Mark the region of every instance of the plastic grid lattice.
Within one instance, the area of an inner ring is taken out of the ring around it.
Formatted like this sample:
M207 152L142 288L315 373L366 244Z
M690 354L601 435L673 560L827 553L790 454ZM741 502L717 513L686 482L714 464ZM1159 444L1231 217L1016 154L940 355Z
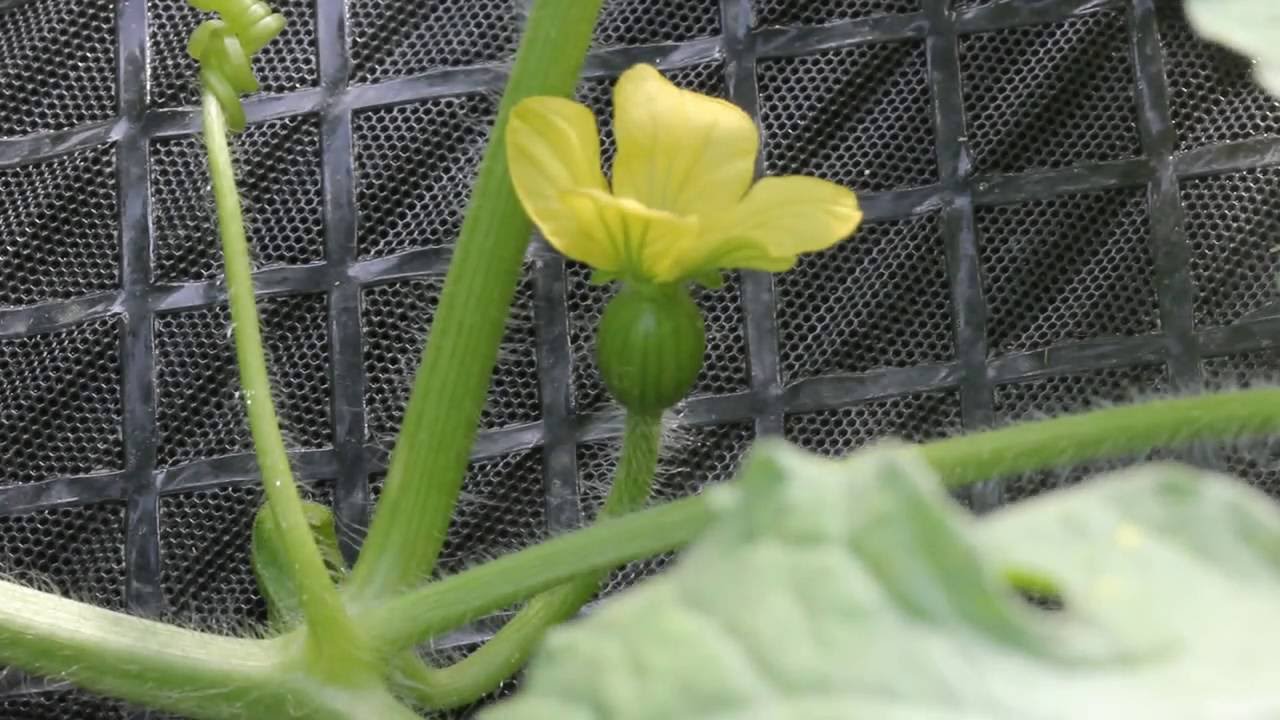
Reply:
M1269 248L1280 114L1250 83L1242 62L1191 37L1173 0L713 0L654 3L613 0L600 25L581 96L603 112L608 79L632 62L656 62L689 87L724 95L761 119L767 172L812 172L860 190L870 222L860 238L778 280L748 272L701 299L712 324L712 363L679 415L688 468L664 477L676 495L728 474L751 438L779 433L820 452L843 453L888 433L919 440L1107 398L1269 378L1279 363L1266 349L1280 322L1268 290L1276 269ZM229 629L254 620L262 609L243 562L257 479L236 409L224 310L198 153L194 79L181 45L198 17L179 0L99 0L71 5L34 1L0 8L0 180L6 191L0 203L0 439L0 569L95 603ZM519 24L505 1L417 3L281 1L294 23L259 63L266 93L247 102L252 129L238 141L281 404L302 410L291 431L299 477L326 485L346 534L363 526L410 373ZM590 367L589 328L604 299L578 268L536 245L473 468L446 557L452 570L583 522L620 426ZM0 674L0 718L125 716L125 708L13 673ZM980 510L1052 483L1019 478L978 488L970 500ZM1246 447L1221 460L1269 488L1273 465ZM659 567L661 560L616 575L621 586Z

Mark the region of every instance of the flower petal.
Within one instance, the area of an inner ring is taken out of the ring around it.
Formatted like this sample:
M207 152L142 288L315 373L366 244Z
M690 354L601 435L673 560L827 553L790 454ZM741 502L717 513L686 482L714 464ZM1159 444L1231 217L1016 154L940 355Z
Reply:
M516 192L527 213L551 245L566 256L604 270L616 270L622 259L614 255L611 247L578 225L578 215L562 203L565 193L579 191L608 192L608 185L602 171L598 129L593 113L583 105L562 98L534 97L522 101L513 109L506 132L507 152L511 178Z
M743 198L752 183L759 146L759 132L750 117L734 104L676 87L651 66L639 64L623 74L615 87L615 124L618 150L613 170L614 194L636 200L651 207L681 215L703 214L732 206Z
M593 190L564 192L562 199L563 205L572 212L576 224L584 238L591 238L592 243L608 247L610 255L621 259L617 266L602 269L635 279L656 280L650 269L660 264L663 258L697 241L698 225L697 220L650 208L628 198L620 198L605 192Z
M659 276L681 278L713 268L745 268L776 272L791 269L799 254L826 249L852 234L862 220L862 214L853 191L817 178L794 176L763 179L753 187L744 200L734 208L703 220L702 232L698 242L684 247L684 254L667 256L665 265L658 269Z

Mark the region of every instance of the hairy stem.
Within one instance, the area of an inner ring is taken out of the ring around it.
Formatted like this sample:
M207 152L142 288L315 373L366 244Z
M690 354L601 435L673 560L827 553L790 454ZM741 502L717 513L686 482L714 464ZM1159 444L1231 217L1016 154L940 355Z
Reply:
M1196 441L1222 441L1273 434L1280 430L1280 389L1266 388L1161 400L1111 408L1021 424L922 445L926 458L949 486L959 486L1024 472L1072 465L1092 460L1137 455L1155 448L1180 445Z
M196 717L230 717L220 712L268 689L268 677L276 673L285 655L280 642L241 640L204 634L114 612L9 583L0 583L0 665L12 665L32 673L70 680L93 691L153 707L176 711Z
M279 531L283 551L293 571L303 617L308 629L313 658L320 667L327 667L342 674L359 642L335 587L331 581L313 537L291 472L274 405L265 359L254 294L251 263L231 156L228 148L226 119L216 97L206 89L203 94L204 135L218 216L239 374L244 403L270 512Z
M509 180L504 135L511 109L522 99L537 95L568 96L574 91L603 0L536 0L527 22L526 29L482 164L417 377L410 396L401 432L391 459L384 492L350 582L352 600L359 604L409 588L423 580L435 565L460 489L527 245L532 231Z
M420 704L435 709L453 708L472 703L494 689L523 665L531 652L549 629L575 615L598 590L608 566L581 575L531 598L525 606L485 644L465 659L450 667L441 669L428 668L415 658L398 666L407 694ZM659 417L640 416L633 413L627 417L619 466L600 514L611 534L622 534L620 529L631 530L638 518L642 527L649 526L642 538L653 548L655 540L670 541L672 531L691 529L707 519L707 509L700 499L676 506L676 513L633 515L630 523L612 519L624 517L640 508L647 502L660 450L661 425ZM611 550L633 550L620 538L611 538L606 542L598 542L599 548L593 555L598 558ZM673 523L676 527L657 528L652 526L659 521ZM581 537L587 533L578 533L565 539ZM632 552L624 552L625 557L638 557Z

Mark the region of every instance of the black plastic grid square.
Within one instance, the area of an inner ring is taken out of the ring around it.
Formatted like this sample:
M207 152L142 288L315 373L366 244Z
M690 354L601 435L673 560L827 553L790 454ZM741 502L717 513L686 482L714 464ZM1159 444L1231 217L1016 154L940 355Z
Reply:
M125 520L124 506L118 502L42 510L11 516L0 515L0 575L6 580L108 609L124 610L126 598L126 570L124 552ZM67 719L121 717L125 706L114 701L95 697L77 690L42 689L44 684L37 681L28 686L39 692L0 694L0 718L63 718ZM0 665L0 680L5 679L6 669Z
M65 507L16 516L0 516L0 574L7 579L101 607L120 610L125 607L124 508L120 503L100 503L73 507Z
M429 0L422 2L403 2L399 0L349 0L352 83L374 83L394 78L415 75L442 68L454 68L508 60L513 56L519 40L519 14L510 0L479 0L464 2Z
M755 23L756 27L771 26L819 25L845 20L858 19L882 15L920 12L921 0L753 0Z
M362 299L362 310L364 333L365 369L368 379L365 400L371 434L387 443L394 438L400 426L414 376L418 367L443 285L443 278L425 278L365 288ZM539 397L537 385L529 382L538 372L533 336L534 332L531 304L532 282L527 276L518 288L492 380L488 400L482 412L481 426L492 429L533 422L539 418Z
M256 583L249 542L255 518L264 501L263 491L257 483L246 486L227 486L160 497L160 517L161 583L165 601L164 615L168 621L210 632L234 636L260 635L266 628L267 616L266 603ZM331 489L328 485L315 488L302 488L307 500L331 505Z
M319 123L316 117L297 116L251 126L231 141L240 160L237 181L255 268L314 263L324 259ZM150 178L155 277L160 281L175 282L204 279L222 275L222 258L203 139L197 135L154 141L151 150Z
M918 41L861 45L812 55L761 60L758 67L760 120L765 141L765 173L816 175L863 192L895 189L932 184L937 178L933 127L931 123L929 77L924 44Z
M918 114L890 106L923 107L922 124L904 121L907 132L898 134L914 139L929 149L919 154L890 154L888 162L902 166L866 169L871 176L916 177L908 181L895 180L882 187L862 187L847 161L826 159L827 170L806 170L798 160L792 169L770 166L768 170L830 173L836 179L844 161L849 183L860 191L897 189L939 183L923 191L880 193L869 198L868 208L876 219L892 219L941 205L943 244L948 254L948 270L957 330L957 362L942 368L916 367L876 370L867 375L847 378L840 391L815 401L815 392L833 378L802 378L785 393L787 398L802 399L805 411L791 413L787 425L791 436L804 431L800 419L814 415L837 414L868 405L866 398L905 392L907 397L919 397L921 388L943 388L937 395L955 398L952 386L958 383L960 414L967 427L979 427L991 413L983 409L983 395L991 396L986 376L988 364L1007 381L1023 370L1033 368L1036 374L1075 373L1100 363L1097 358L1116 358L1134 344L1123 338L1090 343L1088 347L1069 345L1045 356L1043 366L1024 362L1012 363L986 359L986 302L965 293L976 285L977 232L971 203L975 189L980 196L987 186L971 182L964 146L978 147L971 127L967 132L963 124L967 109L972 120L972 103L967 107L959 93L961 72L969 72L965 59L956 51L958 38L998 32L1007 24L1045 28L1059 26L1095 16L1100 7L1110 7L1124 29L1126 41L1118 56L1127 73L1137 76L1137 124L1142 140L1142 149L1124 157L1145 157L1125 163L1097 166L1093 157L1070 161L1080 164L1068 173L1039 173L1026 179L982 178L1005 181L1001 203L1021 204L1063 194L1106 189L1118 175L1144 182L1147 172L1153 177L1151 221L1163 333L1170 338L1170 365L1194 363L1197 369L1189 374L1185 368L1173 374L1180 380L1200 375L1197 342L1189 318L1181 319L1179 314L1191 306L1189 290L1183 303L1181 287L1189 287L1189 242L1181 237L1181 209L1177 174L1209 175L1271 164L1276 144L1269 139L1255 140L1271 131L1257 124L1228 137L1231 143L1237 138L1247 142L1223 145L1217 136L1193 150L1179 145L1177 136L1163 128L1173 128L1179 101L1176 49L1164 50L1160 44L1155 15L1157 3L1163 8L1167 0L1133 0L1131 9L1126 2L1082 3L1077 0L1056 0L1024 6L1005 2L975 2L955 3L964 13L950 14L952 0L921 0L923 14L918 18L899 18L891 16L855 17L826 28L751 29L751 9L748 0L723 0L723 36L710 42L673 40L675 47L609 49L592 60L593 73L603 66L611 73L628 61L644 60L668 67L722 62L732 89L731 97L753 111L762 108L768 116L771 93L784 83L788 61L845 54L892 55L904 48L926 48L929 67L926 75L922 61L903 72L919 80L899 81L911 99L888 97L886 102L876 103L874 91L862 105L847 102L827 103L830 109L843 112L860 107L889 107L886 118L915 118ZM251 101L252 109L277 118L314 112L323 98L325 129L322 133L326 188L337 188L338 196L325 196L326 211L337 212L344 208L341 155L350 150L349 142L344 145L342 128L355 109L357 118L376 106L432 103L463 90L472 95L491 93L500 87L500 77L489 70L446 73L346 91L345 63L337 61L345 38L342 6L320 4L315 20L323 67L327 67L325 86L314 93L278 94L314 85L314 79L295 84L281 83L268 89L278 96L266 101ZM366 252L362 243L362 262L350 267L352 259L341 253L329 254L327 268L282 268L261 277L264 287L273 292L319 292L338 287L330 298L340 298L356 284L375 285L421 271L438 272L445 256L408 253L385 262L370 260L413 248L447 245L456 231L443 231L424 242L412 232L408 241L395 240L384 247ZM121 177L133 177L136 185L138 168L144 180L148 169L147 142L156 131L174 135L173 127L195 130L199 119L189 110L152 113L139 103L138 85L145 76L140 70L125 72L146 47L147 24L139 21L138 9L148 10L139 0L121 0L120 15L122 19L119 56L123 58L118 161ZM145 192L125 194L121 209L124 250L121 265L124 287L119 301L133 324L140 318L148 327L151 312L195 311L221 301L216 281L198 282L179 292L155 292L151 282L149 252L150 230L135 211L150 204ZM755 311L748 313L744 324L751 329L752 370L751 398L703 398L690 403L689 414L719 421L757 418L777 407L777 382L768 380L770 354L776 362L777 347L768 334L756 332L770 324L760 320L773 312L771 303L767 308L760 302L772 299L772 292L754 276L743 279L742 303ZM180 33L151 24L152 105L156 108L194 102L194 82L171 83L161 71L166 60L175 71L167 77L188 77L191 64L178 50L188 28ZM69 318L98 317L111 310L107 300L79 299L63 304L35 308L0 311L0 336L6 340L66 327ZM141 529L137 540L131 531L130 558L157 542L155 525L148 531L146 505L153 466L147 459L147 443L132 438L137 447L129 455L139 461L124 473L130 501L128 521L131 528ZM9 166L46 158L55 147L57 153L103 143L113 137L106 125L80 133L15 141L0 140L0 165ZM126 335L122 362L134 371L126 385L126 394L133 399L145 398L145 386L135 378L153 361L147 333L130 330ZM878 157L890 141L872 138L875 125L858 126L864 146L845 141L828 143L827 155L856 149L859 158ZM1216 351L1249 349L1263 342L1246 324L1239 333L1212 335ZM770 130L766 117L766 155L773 159L772 144L791 145L793 156L803 155L804 141ZM542 388L566 385L568 362L544 366L539 373L555 375L541 378ZM143 588L157 567L131 559L129 588ZM786 88L803 110L806 93L833 94L818 82L810 87L796 81ZM327 250L344 247L341 218L326 218ZM133 403L130 438L142 437L150 411ZM512 447L501 431L482 437L480 447L505 451ZM0 486L0 507L16 499L18 508L30 507L30 495L15 494ZM270 72L282 77L311 61L294 57ZM1244 315L1237 323L1251 323L1258 316L1258 327L1265 326L1265 303ZM1112 50L1106 43L1086 44L1092 52L1081 51L1083 60L1098 63L1097 53ZM74 491L90 480L50 480L49 487ZM354 303L329 308L332 327L355 327L337 323ZM540 312L537 319L540 336L546 335L543 318L564 318L564 314ZM182 102L163 100L165 85L186 97ZM532 434L550 438L564 429L540 427ZM881 79L894 73L869 71L863 78ZM153 1L150 9L153 21L165 8ZM938 432L954 432L946 420L937 420ZM344 375L352 372L349 347L345 352ZM557 415L557 422L574 423L573 413ZM885 429L893 431L895 413L888 412ZM405 77L398 69L382 77L388 80ZM832 73L812 72L819 81L829 81ZM1169 161L1177 148L1189 151L1182 157ZM313 49L287 51L313 57ZM130 591L132 600L145 599L146 594ZM560 487L560 479L545 483L546 488ZM1060 128L1078 128L1078 124L1062 122ZM1224 254L1219 262L1229 264L1235 260ZM387 207L396 208L401 201L392 198ZM825 408L812 414L806 410L816 405ZM775 99L774 110L787 110ZM391 209L382 216L394 216L399 209ZM815 133L815 145L820 143L822 133ZM1182 178L1184 187L1196 181ZM951 417L950 413L938 411L937 416ZM358 80L360 73L353 68L352 77ZM352 7L353 26L358 8ZM1211 63L1226 62L1220 55ZM868 424L870 434L880 433ZM827 56L810 54L821 50ZM1194 220L1187 229L1195 231ZM1123 80L1124 72L1113 76ZM149 607L145 601L136 607ZM1125 91L1132 97L1133 87Z
M353 127L355 150L358 254L362 257L382 256L413 248L452 246L461 227L463 214L470 195L470 188L496 112L496 101L488 95L468 95L432 99L419 103L363 111L354 115Z
M198 65L187 53L187 42L191 32L208 16L191 7L186 0L145 0L147 7L149 66L149 99L153 107L195 106L199 104ZM285 16L288 22L283 32L252 59L254 69L263 93L276 94L317 86L318 81L318 61L316 19L316 0L272 0L271 7Z
M785 435L787 440L815 453L836 457L844 456L870 443L884 439L895 439L910 442L921 442L957 434L961 429L961 411L959 399L954 392L917 394L871 401L849 407L786 416Z
M541 453L534 450L474 463L469 469L439 562L439 571L443 574L452 574L495 558L533 545L546 538L546 525L543 514L543 474Z
M111 291L120 287L120 252L114 147L105 145L75 152L46 161L0 170L0 308L68 299L97 292Z
M996 388L996 409L998 420L1004 424L1152 398L1167 393L1169 384L1167 369L1162 366L1136 366L1120 368L1111 368L1084 373L1056 376L1018 384L1001 385ZM1004 488L1005 500L1011 502L1068 484L1120 465L1123 461L1112 461L1064 468L1051 472L1032 473L1005 480Z
M115 0L81 0L77 2L58 0L32 0L20 3L8 3L0 11L0 137L11 137L72 128L111 118L116 112Z
M1280 271L1280 256L1275 252L1276 238L1280 236L1280 168L1267 168L1186 180L1181 184L1181 196L1187 217L1187 231L1192 252L1191 274L1196 286L1195 317L1197 324L1206 326L1232 324L1260 311L1273 309L1277 301L1276 278Z
M676 43L717 34L720 30L721 10L719 0L606 0L596 26L594 45L600 48L610 48L647 45L661 43Z
M955 358L950 297L947 288L947 266L935 214L902 221L864 225L854 237L826 252L802 258L794 270L777 277L779 350L784 382L837 373L857 373L881 369L949 362Z
M1160 32L1171 93L1172 118L1178 133L1178 149L1182 151L1200 147L1264 136L1280 136L1280 103L1264 93L1254 80L1250 61L1222 47L1203 42L1194 35L1186 20L1180 0L1162 0L1158 5L1160 17Z
M985 293L990 313L988 336L992 353L1027 351L1073 342L1146 334L1159 329L1155 273L1150 251L1146 188L1138 188L1059 197L1022 204L979 208L976 215Z
M160 502L160 524L161 578L167 621L235 637L262 633L267 620L266 603L255 581L249 542L256 515L263 502L263 491L258 485L227 487L161 497Z
M230 315L225 305L157 316L156 341L158 460L161 467L251 451L252 443L243 409L231 335ZM325 297L318 295L270 298L259 302L264 342L281 425L287 446L293 449L323 448L330 444L330 383Z
M960 37L960 62L969 136L977 173L1010 173L1140 156L1130 38L1124 13L1108 11L1081 15L1062 22L967 35Z
M60 331L0 340L0 387L4 396L0 404L0 486L50 480L67 476L96 474L123 469L121 398L121 363L119 355L119 320L108 317Z

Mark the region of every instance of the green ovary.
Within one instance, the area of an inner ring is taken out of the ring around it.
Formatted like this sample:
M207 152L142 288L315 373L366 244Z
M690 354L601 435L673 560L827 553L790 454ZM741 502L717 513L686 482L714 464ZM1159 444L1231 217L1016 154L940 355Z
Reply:
M628 411L645 415L659 414L679 401L690 391L702 367L706 344L704 321L700 310L682 286L632 283L626 285L607 305L600 324L597 348L598 364L607 389Z

